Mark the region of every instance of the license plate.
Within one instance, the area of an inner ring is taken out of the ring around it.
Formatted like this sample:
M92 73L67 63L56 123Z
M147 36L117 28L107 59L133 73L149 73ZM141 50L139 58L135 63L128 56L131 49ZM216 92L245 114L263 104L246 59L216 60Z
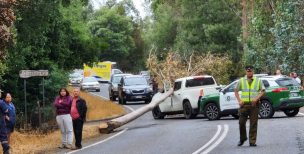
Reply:
M298 97L298 93L290 93L290 97Z
M142 96L135 96L135 98L142 98Z

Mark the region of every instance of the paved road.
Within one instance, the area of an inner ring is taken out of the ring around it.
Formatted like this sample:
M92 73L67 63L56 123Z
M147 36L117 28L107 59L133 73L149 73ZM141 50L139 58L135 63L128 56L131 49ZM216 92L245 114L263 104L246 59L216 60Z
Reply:
M259 121L257 147L248 147L248 141L241 147L236 146L239 137L238 126L238 120L236 120L231 117L226 117L216 121L209 121L201 116L192 120L185 120L182 115L172 116L163 120L154 120L150 111L143 116L136 120L120 128L114 133L109 135L105 135L94 142L103 142L79 151L74 151L74 153L119 154L193 154L191 153L199 154L203 153L220 154L236 154L240 153L253 154L288 154L304 154L304 116L300 114L296 117L288 118L281 112L277 112L273 119L260 119ZM106 90L107 86L102 84L102 89L100 93L95 93L104 97L108 97L108 94ZM136 109L144 105L139 102L133 102L127 106ZM304 113L303 108L300 112ZM89 145L87 142L85 146Z

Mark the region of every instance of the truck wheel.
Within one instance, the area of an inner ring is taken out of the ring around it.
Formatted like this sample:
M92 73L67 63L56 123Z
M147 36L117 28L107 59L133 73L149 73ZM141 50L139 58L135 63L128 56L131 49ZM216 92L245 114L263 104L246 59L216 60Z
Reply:
M274 110L271 104L268 100L262 100L261 103L259 111L259 114L262 119L269 118L273 117L274 113Z
M112 101L116 101L116 96L112 96Z
M152 99L150 98L148 99L147 100L146 98L145 103L148 104L150 103Z
M212 103L210 103L206 105L204 110L205 116L206 117L210 120L218 120L220 117L220 111L218 107L217 108L216 104Z
M235 119L239 119L239 115L237 114L232 114L232 115Z
M162 113L159 107L160 106L155 106L157 107L154 107L152 111L152 116L153 114L154 119L164 119L165 115L166 114Z
M299 108L294 108L296 109L288 109L284 110L284 113L289 117L293 117L297 115L299 111Z
M111 101L115 101L116 99L116 97L114 96L112 92L110 94L109 92L109 97Z
M197 115L191 105L189 101L186 101L183 105L184 115L186 119L191 119L196 117Z
M109 95L110 100L113 101L114 101L114 100L113 96Z

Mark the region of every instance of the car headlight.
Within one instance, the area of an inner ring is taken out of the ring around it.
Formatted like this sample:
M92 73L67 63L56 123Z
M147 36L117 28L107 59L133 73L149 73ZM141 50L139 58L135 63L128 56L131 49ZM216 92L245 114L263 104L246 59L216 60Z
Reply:
M122 90L126 93L130 93L130 89L124 89Z
M147 90L145 91L149 92L153 92L153 89L150 87L145 89Z

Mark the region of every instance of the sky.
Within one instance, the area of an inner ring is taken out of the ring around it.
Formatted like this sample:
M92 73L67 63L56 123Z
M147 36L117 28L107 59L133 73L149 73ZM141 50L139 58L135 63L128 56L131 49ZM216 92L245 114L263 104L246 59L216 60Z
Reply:
M140 15L142 18L146 16L146 13L144 7L144 0L132 0L137 10L139 11ZM104 3L105 3L106 0L92 0L92 3L94 7L94 9L98 9L100 6L101 5ZM119 1L121 0L117 0Z

